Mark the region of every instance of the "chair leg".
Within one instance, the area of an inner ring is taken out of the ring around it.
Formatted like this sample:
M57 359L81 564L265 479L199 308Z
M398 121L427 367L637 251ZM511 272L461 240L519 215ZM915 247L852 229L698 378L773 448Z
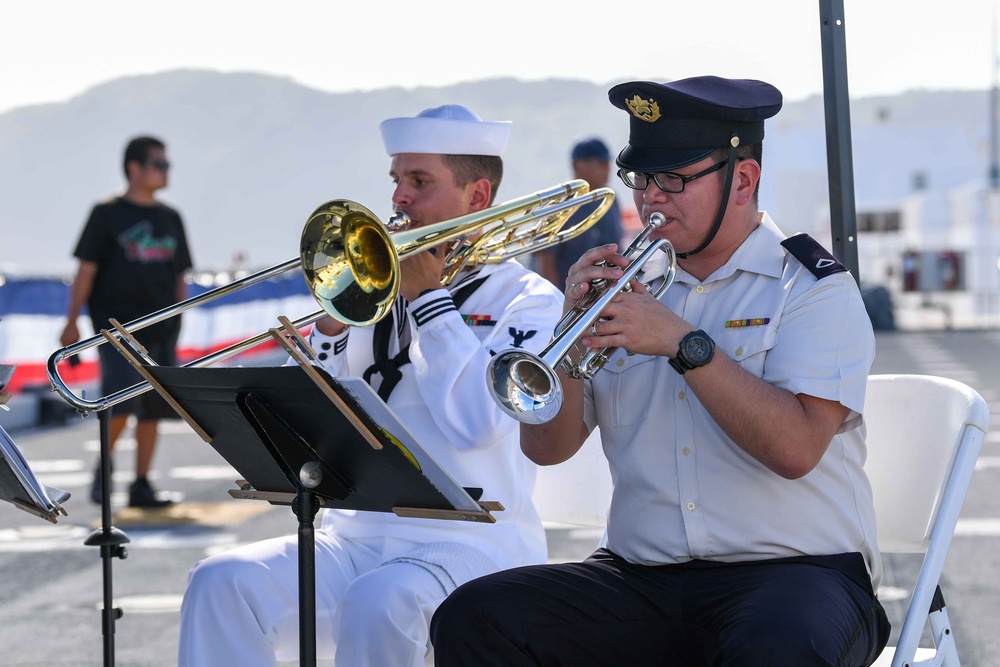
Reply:
M936 651L936 657L933 664L937 664L943 667L960 667L960 662L955 641L943 596L938 585L933 598L928 619Z

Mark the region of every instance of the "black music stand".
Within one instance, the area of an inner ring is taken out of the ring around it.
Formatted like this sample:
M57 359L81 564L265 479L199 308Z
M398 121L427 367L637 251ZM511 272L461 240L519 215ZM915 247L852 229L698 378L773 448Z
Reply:
M490 512L504 509L499 503L476 500L481 489L463 489L440 467L366 383L358 378L332 378L320 368L304 364L273 368L198 368L142 366L139 370L198 433L244 477L230 493L233 497L265 500L274 504L291 505L298 520L300 633L300 665L316 665L314 517L320 507L388 512L401 516L495 522Z

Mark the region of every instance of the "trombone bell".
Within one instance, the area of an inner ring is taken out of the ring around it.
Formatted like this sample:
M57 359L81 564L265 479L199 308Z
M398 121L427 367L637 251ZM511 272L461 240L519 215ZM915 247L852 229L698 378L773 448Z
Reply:
M352 326L364 326L379 320L389 311L399 292L399 259L397 251L384 224L367 208L349 200L333 200L318 207L306 222L300 241L300 254L303 272L309 289L326 313L338 320Z

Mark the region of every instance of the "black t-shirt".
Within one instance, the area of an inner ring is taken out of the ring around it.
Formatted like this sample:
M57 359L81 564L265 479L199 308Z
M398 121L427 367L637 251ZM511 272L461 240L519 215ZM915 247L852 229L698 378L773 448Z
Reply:
M98 268L87 304L95 331L108 327L108 319L113 317L124 324L175 303L177 278L192 265L181 217L177 211L161 203L150 206L136 205L120 196L94 206L73 255L81 260L95 262ZM143 330L139 338L162 339L176 334L180 325L179 317Z

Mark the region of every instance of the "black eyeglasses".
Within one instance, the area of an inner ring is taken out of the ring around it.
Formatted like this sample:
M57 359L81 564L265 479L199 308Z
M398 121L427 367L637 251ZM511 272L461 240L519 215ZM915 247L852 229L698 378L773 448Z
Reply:
M147 162L145 166L150 166L156 169L161 171L165 171L170 168L170 164L167 160L163 159L153 160Z
M655 182L658 188L667 193L679 193L683 192L686 184L692 181L721 169L727 164L729 160L724 160L690 176L686 176L672 172L647 173L624 169L620 169L617 173L625 185L631 189L638 190L645 190L651 181Z

